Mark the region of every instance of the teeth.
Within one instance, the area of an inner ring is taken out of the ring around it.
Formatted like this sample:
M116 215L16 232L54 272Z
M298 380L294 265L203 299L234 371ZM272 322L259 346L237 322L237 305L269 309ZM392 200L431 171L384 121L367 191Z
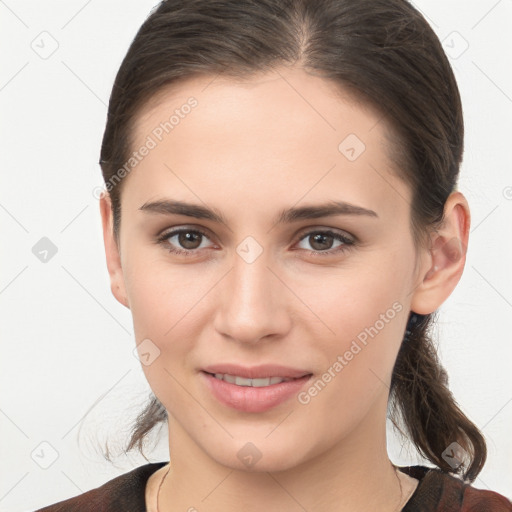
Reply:
M234 384L236 383L236 377L231 375L226 374L224 375L223 376L223 380L225 380L227 382Z
M240 386L253 387L263 387L283 382L292 380L292 379L280 377L259 378L251 379L233 375L216 373L215 378Z
M252 380L252 379L235 376L235 384L239 386L252 386L253 381Z
M283 380L282 379L278 377L274 377L273 379L276 379L276 382L272 382L272 379L273 378L265 378L247 379L252 381L251 385L254 387L262 387L281 382Z

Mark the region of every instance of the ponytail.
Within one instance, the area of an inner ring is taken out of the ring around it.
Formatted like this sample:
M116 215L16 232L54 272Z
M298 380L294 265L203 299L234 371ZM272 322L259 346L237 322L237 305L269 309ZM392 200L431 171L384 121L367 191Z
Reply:
M485 463L487 451L485 441L477 426L467 418L458 405L448 387L447 374L440 362L429 332L433 315L420 315L412 314L395 364L391 381L390 402L393 423L399 428L399 422L405 427L412 441L420 453L443 471L460 475L472 483Z
M143 445L147 435L160 423L164 423L167 419L167 411L161 403L151 391L149 401L147 404L137 417L132 427L130 438L125 450L127 452L135 448L144 456Z

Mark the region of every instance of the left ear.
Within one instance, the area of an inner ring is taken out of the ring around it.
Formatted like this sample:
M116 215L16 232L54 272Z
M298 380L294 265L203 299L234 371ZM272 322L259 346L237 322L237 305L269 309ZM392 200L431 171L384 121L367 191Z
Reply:
M459 281L465 265L470 223L470 213L467 201L463 194L457 191L450 194L446 201L444 209L444 219L440 228L431 234L430 245L427 256L424 260L419 277L420 281L416 286L412 295L411 310L419 314L428 314L434 312L450 295Z

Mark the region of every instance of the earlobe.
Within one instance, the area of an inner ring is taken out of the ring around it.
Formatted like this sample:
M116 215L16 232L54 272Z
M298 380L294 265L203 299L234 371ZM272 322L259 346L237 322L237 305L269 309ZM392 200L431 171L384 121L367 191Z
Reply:
M113 216L110 195L105 191L100 198L100 212L102 221L103 235L107 267L110 278L111 290L115 298L122 304L128 308L130 307L127 297L124 280L124 276L121 262L121 258L118 244L115 238L113 230Z
M469 233L470 219L469 206L464 196L459 192L453 192L446 201L444 211L444 220L442 226L431 234L431 243L428 256L425 260L426 264L420 271L416 287L413 292L411 310L420 314L430 314L440 307L453 291L462 276L465 264Z

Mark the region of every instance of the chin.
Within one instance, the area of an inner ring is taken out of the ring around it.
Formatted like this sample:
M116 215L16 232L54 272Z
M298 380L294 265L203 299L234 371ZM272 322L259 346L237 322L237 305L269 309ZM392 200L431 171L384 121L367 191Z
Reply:
M302 441L295 441L289 438L289 443L285 446L277 438L274 443L269 440L258 442L243 441L232 442L230 446L221 446L217 445L213 451L207 450L209 454L216 462L233 470L251 473L276 472L289 470L299 465L308 458L307 450Z

